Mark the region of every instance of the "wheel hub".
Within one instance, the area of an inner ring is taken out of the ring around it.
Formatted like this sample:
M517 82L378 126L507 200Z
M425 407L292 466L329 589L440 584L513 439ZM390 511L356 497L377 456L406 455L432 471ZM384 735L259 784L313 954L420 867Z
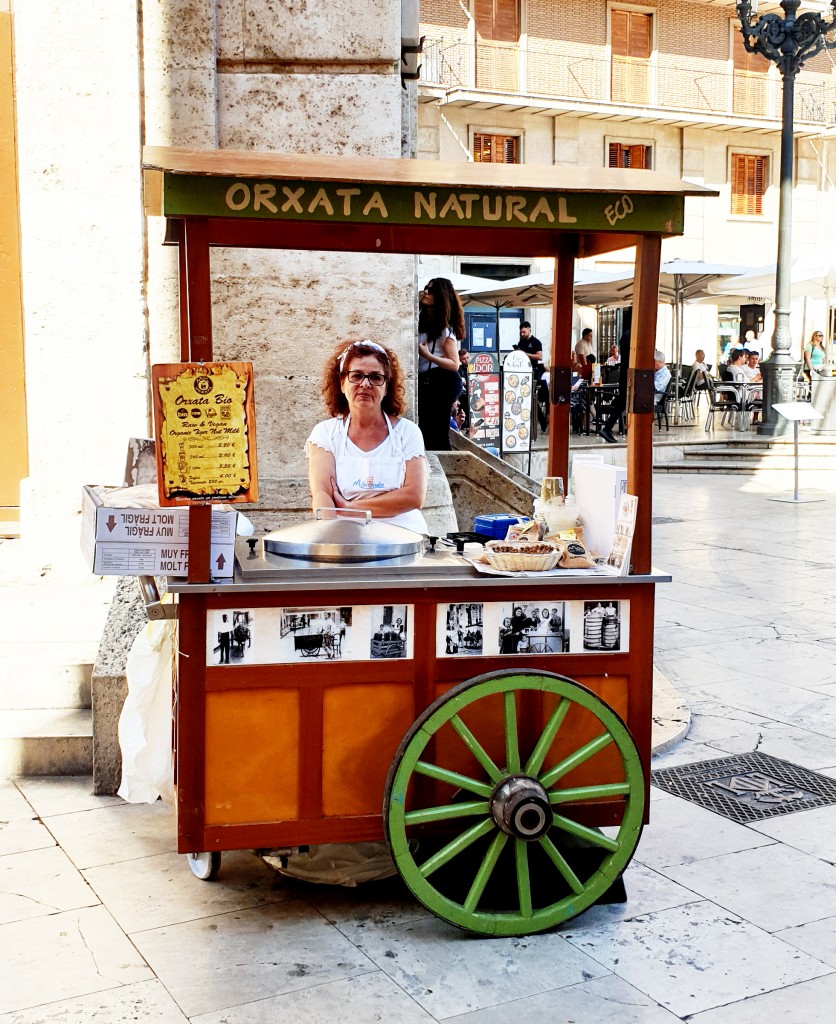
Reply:
M536 841L548 832L552 824L552 811L545 788L535 779L525 776L512 776L502 781L493 792L490 804L491 815L499 828L507 834L528 842Z

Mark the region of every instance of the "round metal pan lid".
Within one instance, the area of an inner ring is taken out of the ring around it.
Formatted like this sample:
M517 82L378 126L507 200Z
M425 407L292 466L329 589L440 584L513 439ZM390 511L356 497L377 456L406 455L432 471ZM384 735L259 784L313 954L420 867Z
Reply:
M379 560L423 552L424 540L422 535L398 526L373 520L371 512L348 509L316 509L315 520L278 529L266 535L263 540L264 550L270 553L303 560L345 563Z

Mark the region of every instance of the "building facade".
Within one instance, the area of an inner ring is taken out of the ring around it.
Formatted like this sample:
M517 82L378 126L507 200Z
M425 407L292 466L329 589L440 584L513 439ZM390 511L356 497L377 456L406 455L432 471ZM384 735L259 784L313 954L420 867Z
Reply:
M2 519L20 515L23 534L49 544L59 534L68 558L77 558L79 492L83 483L121 484L128 438L150 434L149 367L179 358L175 249L163 247L164 222L143 214L141 155L143 145L216 148L381 157L412 155L414 86L401 83L401 0L307 0L87 0L81 5L52 0L0 1L0 161L2 337L0 374L5 445L21 457L2 460ZM409 367L413 363L415 308L413 256L212 250L215 357L251 360L255 365L261 494L280 504L284 493L305 490L304 438L322 413L319 376L325 353L345 336L371 336L395 347Z
M421 0L421 32L426 35L419 95L419 156L440 159L650 168L717 189L721 198L691 201L686 210L686 235L664 242L663 256L753 266L776 259L782 83L774 65L744 50L734 3L723 0L664 0L643 4L601 0ZM793 253L800 254L827 245L835 213L836 149L836 78L833 55L825 50L806 65L796 81ZM732 329L736 307L690 307L685 326L685 352ZM825 316L822 303L793 311L796 342ZM633 254L625 252L596 265L600 270L629 268ZM660 310L660 342L670 351L669 312ZM804 9L830 10L827 3L806 3ZM759 11L780 10L776 3L762 3ZM768 352L769 324L761 340Z

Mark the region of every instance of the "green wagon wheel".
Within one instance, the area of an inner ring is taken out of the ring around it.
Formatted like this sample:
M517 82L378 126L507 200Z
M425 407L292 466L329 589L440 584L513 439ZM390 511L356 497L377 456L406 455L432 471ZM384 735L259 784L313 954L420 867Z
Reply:
M628 865L641 835L644 805L644 779L639 753L622 719L592 691L569 679L544 671L502 671L479 676L453 687L432 704L411 726L392 761L384 795L384 824L387 841L401 877L414 896L435 915L463 929L483 935L516 936L545 930L581 913L605 893ZM517 723L525 691L540 691L554 706L539 736L529 736ZM606 799L619 801L620 820L605 832L573 819L572 809ZM562 782L570 773L608 747L616 752L615 765L611 754L599 783L577 786ZM477 767L469 775L440 764L441 740L463 744ZM501 722L501 737L479 737L463 720L483 721L488 703L492 704ZM562 725L573 708L593 724L591 740L576 742ZM432 785L425 779L448 795L443 803L426 795ZM559 733L562 743L559 761L549 753Z

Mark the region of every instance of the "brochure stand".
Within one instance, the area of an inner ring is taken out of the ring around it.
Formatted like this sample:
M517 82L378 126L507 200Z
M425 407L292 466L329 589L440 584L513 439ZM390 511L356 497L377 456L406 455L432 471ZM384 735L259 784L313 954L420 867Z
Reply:
M821 497L799 497L799 422L817 420L822 418L822 413L812 407L808 402L790 402L786 403L775 404L771 407L787 420L793 423L794 451L794 492L792 497L788 496L773 497L768 500L794 503L811 503L825 500Z

